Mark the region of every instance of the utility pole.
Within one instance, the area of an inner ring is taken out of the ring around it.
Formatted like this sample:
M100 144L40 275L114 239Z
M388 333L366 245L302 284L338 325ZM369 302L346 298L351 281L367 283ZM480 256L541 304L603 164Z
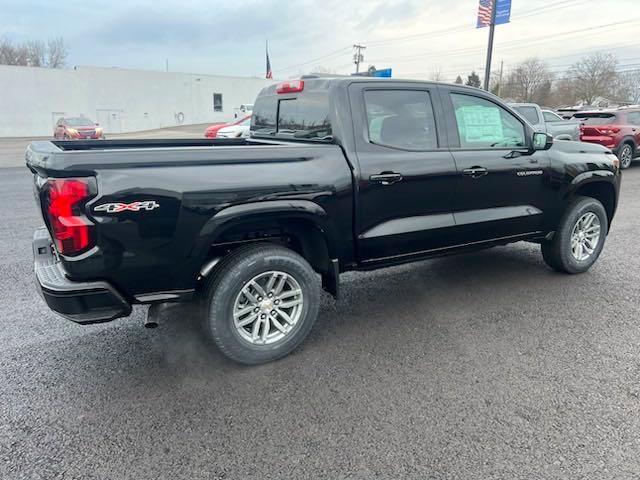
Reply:
M498 0L491 0L491 6L492 10L487 53L485 70L484 89L489 92L489 85L491 65L492 54L494 37L495 24L497 9L497 4Z
M503 65L504 63L502 59L501 61L500 70L498 87L497 94L497 96L501 96L502 85L503 73Z
M356 74L359 73L359 65L364 59L364 55L363 57L362 51L366 49L366 46L361 45L357 44L354 44L353 47L355 52L353 57L355 65L356 65Z
M166 59L166 72L170 71L169 70L169 62L167 57Z

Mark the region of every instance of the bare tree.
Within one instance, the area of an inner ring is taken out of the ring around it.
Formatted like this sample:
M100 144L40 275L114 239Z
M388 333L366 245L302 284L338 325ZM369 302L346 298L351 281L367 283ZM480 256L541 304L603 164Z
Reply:
M29 66L56 68L63 68L68 52L66 48L62 37L54 38L50 39L46 44L40 40L31 40L23 43L15 44L7 37L2 37L0 40L0 64L8 65Z
M430 80L438 82L441 82L445 80L444 76L441 71L439 67L437 67L433 69L433 70L430 77Z
M564 77L555 82L550 104L557 106L574 106L578 101L578 97L574 85L574 81L572 78Z
M24 43L24 48L26 48L27 54L27 65L31 66L40 67L45 66L47 59L47 49L43 41L39 40L32 40Z
M28 65L28 53L26 47L23 45L14 45L12 41L6 37L0 38L0 64L11 65Z
M543 105L547 104L550 96L553 78L553 75L545 63L536 58L530 58L516 66L508 76L505 84L503 87L503 95L521 102L531 102Z
M65 64L68 53L66 46L64 45L64 41L62 37L56 37L48 40L47 45L47 67L52 68L63 68Z
M578 99L588 104L592 104L596 101L597 97L603 97L611 94L612 88L616 84L618 75L616 71L617 64L617 60L615 56L611 54L605 54L597 53L591 55L572 65L570 72Z
M617 74L618 76L617 83L614 90L614 95L616 100L627 102L634 104L640 103L640 70L636 70Z

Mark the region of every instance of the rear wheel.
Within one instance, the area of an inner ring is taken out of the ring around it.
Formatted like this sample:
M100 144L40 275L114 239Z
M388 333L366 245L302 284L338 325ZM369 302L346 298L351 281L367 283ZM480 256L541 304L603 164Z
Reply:
M633 146L625 142L620 148L618 153L618 157L620 161L620 165L622 169L629 168L632 162L633 158Z
M233 252L223 260L207 290L208 305L206 326L211 337L223 354L235 361L246 364L258 364L272 361L288 354L302 342L310 331L317 317L320 299L320 284L316 274L306 260L296 253L281 246L264 244L243 247Z
M590 197L576 197L567 209L555 234L553 239L542 243L541 247L544 260L552 268L558 271L572 274L585 272L595 263L603 248L608 228L608 221L604 207L598 200Z

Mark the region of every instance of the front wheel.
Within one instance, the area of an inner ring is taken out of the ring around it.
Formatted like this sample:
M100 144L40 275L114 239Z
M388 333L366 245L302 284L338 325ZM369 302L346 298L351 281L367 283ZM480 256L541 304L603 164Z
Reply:
M211 337L224 355L240 363L247 364L265 363L287 355L303 341L310 331L317 317L320 299L320 283L313 269L304 258L291 250L277 245L262 244L239 248L224 258L207 290L208 308L207 329Z
M620 161L620 165L621 169L625 169L629 168L632 162L633 158L633 148L631 144L625 143L620 148L618 153L618 157Z
M605 209L599 201L590 197L576 197L568 207L552 240L546 241L541 244L542 253L545 261L549 266L558 271L572 274L585 272L595 263L603 248L608 228L608 221Z

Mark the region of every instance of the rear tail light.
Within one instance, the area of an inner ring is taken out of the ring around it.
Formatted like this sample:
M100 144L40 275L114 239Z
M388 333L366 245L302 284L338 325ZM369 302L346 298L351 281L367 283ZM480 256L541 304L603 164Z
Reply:
M304 80L293 80L291 81L286 81L281 83L277 85L276 90L277 94L294 93L303 91L304 87Z
M95 179L89 177L81 178L48 179L43 187L43 208L56 247L60 254L71 256L77 255L89 249L95 244L94 225L84 214L83 208L87 201L96 194Z
M596 129L600 134L605 135L614 135L618 133L619 133L620 129L617 127L611 127L605 126L603 127L599 127Z

